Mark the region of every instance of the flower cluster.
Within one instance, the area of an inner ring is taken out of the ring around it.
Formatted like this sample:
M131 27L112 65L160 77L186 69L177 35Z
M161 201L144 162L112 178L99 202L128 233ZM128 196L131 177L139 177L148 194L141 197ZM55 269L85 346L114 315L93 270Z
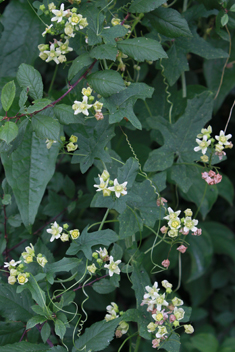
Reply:
M73 8L70 10L65 10L63 2L58 10L53 2L48 5L48 10L46 10L45 6L41 4L40 8L46 15L50 14L52 23L48 26L42 34L43 37L48 33L52 35L58 34L62 32L61 37L66 39L64 42L54 40L54 43L51 44L49 49L49 45L40 44L38 47L40 51L39 57L47 62L53 61L57 64L67 61L66 54L73 50L69 45L69 38L74 37L76 32L85 28L88 24L87 19L83 18L81 14L77 14L77 9Z
M222 178L222 174L221 176L220 174L215 172L212 170L208 171L210 172L203 172L202 175L202 179L204 179L209 185L213 185L221 182Z
M74 114L76 115L80 113L82 113L87 116L89 116L89 109L93 108L93 111L97 120L101 120L104 118L102 112L103 103L96 101L95 103L91 104L94 101L95 97L91 95L92 91L92 90L89 86L88 88L84 88L82 89L83 99L84 100L80 101L75 100L73 105L72 106L73 111L74 109Z
M23 285L28 282L28 279L30 275L30 273L26 272L24 272L25 267L23 263L22 265L22 260L17 261L13 260L9 261L11 262L6 262L4 263L4 267L9 269L10 273L9 277L8 278L8 283L12 285L14 285L17 280L20 285ZM47 262L48 262L46 258L40 253L39 253L36 258L34 247L31 243L30 246L25 247L25 252L22 252L21 257L22 255L24 263L29 264L33 262L35 256L37 262L40 266L44 267Z
M141 306L147 305L147 311L151 312L152 317L152 321L147 325L148 332L152 334L152 337L156 337L152 341L153 346L151 347L155 348L159 347L161 342L166 339L180 326L180 320L184 319L185 312L184 308L178 308L184 304L182 300L175 296L173 299L168 299L168 294L171 294L172 290L172 284L166 280L162 280L162 285L165 289L167 291L163 294L159 293L160 289L156 281L152 287L148 286L145 287L146 292L145 292ZM184 325L185 332L189 334L193 333L194 329L191 325Z
M106 307L107 312L108 312L105 316L106 323L107 322L113 320L119 317L119 313L121 317L122 314L123 316L123 312L122 311L120 312L117 304L113 302L111 302L111 304ZM118 326L115 333L116 337L119 338L124 334L126 334L129 329L129 324L124 321L121 321Z
M128 182L127 181L121 184L120 185L117 179L117 178L113 180L115 181L110 180L110 175L108 171L106 170L104 170L101 176L99 175L98 174L99 178L100 184L96 184L93 186L97 188L96 192L101 191L103 192L103 196L110 196L111 194L111 192L115 192L115 195L118 199L122 194L123 196L127 194L126 186ZM111 187L107 187L110 185L111 185Z
M121 262L121 260L114 261L114 260L113 256L109 256L106 248L100 248L100 249L93 253L92 256L96 261L99 267L96 267L96 265L94 263L91 265L87 267L88 271L92 274L93 274L98 270L104 269L108 269L109 276L112 277L114 273L119 275L121 271L119 267L118 266ZM108 264L104 264L105 262L109 262Z
M58 222L53 222L55 223L51 223L51 228L46 230L48 233L52 235L50 239L50 242L52 242L56 239L59 239L63 242L69 241L69 238L73 239L71 240L75 240L80 236L80 232L78 229L74 229L69 231L67 230L69 226L68 224L64 224L63 227L59 226L60 225L56 223Z
M210 160L209 159L207 155L205 155L209 146L211 146L212 154L214 153L219 156L220 160L221 160L224 155L227 155L224 151L225 148L231 148L233 147L232 143L227 141L232 137L231 133L226 136L223 130L221 130L219 136L216 135L214 140L211 136L212 131L212 127L208 125L208 128L204 128L202 129L200 134L197 135L197 137L196 141L198 145L198 146L194 148L194 151L197 152L201 150L203 156L201 156L201 160L206 163ZM215 144L215 139L219 141Z

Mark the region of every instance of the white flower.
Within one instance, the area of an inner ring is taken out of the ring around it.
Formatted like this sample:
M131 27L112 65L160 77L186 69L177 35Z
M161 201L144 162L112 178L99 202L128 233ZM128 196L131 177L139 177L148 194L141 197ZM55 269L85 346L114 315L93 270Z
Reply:
M100 184L98 185L95 184L94 187L99 188L95 191L99 192L97 191L102 191L106 189L107 189L108 184L109 182L109 178L105 183L102 177L100 177Z
M206 134L207 138L210 138L210 134L212 133L212 127L209 125L207 129L205 128L201 129L201 133L197 135L197 138L203 138L204 134L205 136Z
M185 215L185 216L190 217L194 214L193 213L191 209L188 208L184 211Z
M53 28L53 24L49 25L51 26L47 26L45 30L42 34L43 38L51 28L52 26Z
M54 10L54 8L51 12L56 16L52 18L51 17L51 21L61 22L63 17L65 17L68 13L70 11L66 10L64 12L64 4L62 3L60 7L60 10Z
M99 255L102 260L106 258L107 256L108 258L108 252L106 248L99 248L101 249L95 251L99 254Z
M103 105L103 103L101 103L98 101L96 101L93 105L94 108L96 112L101 112Z
M161 294L156 297L157 310L160 311L161 311L163 305L164 306L168 306L169 304L165 299L165 293L163 294Z
M16 277L15 276L11 276L11 274L8 278L8 283L12 285L14 285L16 281Z
M181 222L179 218L174 218L176 219L171 220L168 222L168 226L173 230L179 229L181 225ZM175 237L176 234L174 233L170 234L172 235L170 236L169 231L168 234L170 237Z
M78 101L74 101L74 105L73 103L72 108L74 110L74 114L76 115L80 113L82 113L87 116L89 115L88 109L92 107L92 104L87 104L88 98L87 96L83 96L83 100L82 102Z
M54 143L58 143L54 140L48 139L45 140L47 141L45 141L47 149L50 149L51 147Z
M69 22L74 26L78 25L82 18L82 15L81 14L77 14L73 13L71 17L69 18Z
M184 304L183 300L179 299L178 297L174 297L172 300L173 305L176 306L180 306Z
M35 255L34 252L34 247L30 242L30 246L27 246L25 249L25 251L29 254L33 256Z
M63 43L59 41L57 41L57 43L59 47L62 54L66 54L71 51L73 51L73 48L71 47L69 47L69 41L67 38L66 41Z
M147 325L148 332L152 333L153 332L156 330L157 326L155 323L151 322Z
M87 265L87 270L90 271L88 272L92 274L95 273L96 269L97 271L97 268L94 263L92 265L88 266Z
M190 334L192 334L194 331L194 329L192 325L190 324L188 325L186 324L184 325L185 333Z
M82 94L88 97L91 95L92 91L93 90L89 87L85 88L82 89Z
M73 26L67 22L67 24L65 26L64 30L65 34L69 37L73 37L76 35L73 33L74 29Z
M202 154L206 154L207 149L210 144L211 144L211 140L207 141L207 135L205 135L204 134L203 139L204 140L196 139L196 141L198 144L198 146L194 148L194 151L197 152L201 150L202 152Z
M185 312L183 308L179 308L175 307L174 309L174 313L173 313L178 321L179 320L180 320L184 318L184 316Z
M121 184L118 183L117 179L114 180L114 185L113 187L109 187L108 189L115 192L116 197L118 197L119 198L121 194L124 195L128 194L127 193L126 188L126 186L128 182L127 181Z
M4 264L4 268L7 268L11 266L11 267L15 267L17 265L21 263L21 261L14 262L16 261L12 259L8 264L8 262L4 262L5 266Z
M167 334L168 333L166 327L164 326L158 326L158 332L156 333L156 337L159 338L160 338Z
M62 55L61 54L60 50L57 48L55 51L55 45L54 43L50 45L50 50L45 50L44 53L48 55L48 59L47 57L46 62L54 61L57 65L58 64L60 63L58 59L58 56Z
M51 228L46 230L48 233L52 234L52 236L50 240L50 242L53 242L55 238L56 239L57 239L61 237L61 233L63 229L63 228L58 225L57 222L55 222L51 224Z
M118 313L119 311L118 305L114 302L111 302L111 305L108 305L106 308L107 312L112 315Z
M110 262L109 264L105 264L104 267L108 269L109 269L109 275L110 277L113 276L114 272L116 274L120 274L120 269L117 265L121 263L121 260L118 260L114 262L113 257L114 256L110 256Z
M198 220L194 219L191 219L191 217L186 217L184 221L184 230L185 232L191 230L193 232L197 231L197 229L196 225L198 224Z
M69 241L69 235L65 233L62 233L61 237L60 238L61 241L64 242Z
M119 314L118 316L115 312L115 314L106 314L105 317L106 322L113 320L119 317Z
M168 236L173 238L178 236L178 230L176 229L170 228L172 229L168 231ZM176 224L175 220L174 219L174 224Z
M229 140L232 136L233 135L229 134L226 136L225 137L224 130L223 132L221 129L220 134L219 136L215 136L215 137L219 142L220 145L229 145L230 143L229 141L228 143L228 138Z
M158 287L158 282L155 282L153 286L152 287L148 286L145 287L145 290L149 293L145 293L144 296L144 298L145 300L150 297L153 299L154 299L156 294L158 294L158 292L160 289Z
M168 288L172 288L173 285L166 280L164 280L161 282L163 287L167 289Z
M47 262L48 262L46 258L42 256L38 255L37 257L37 261L40 266L44 267Z
M26 273L20 273L17 278L19 284L22 285L24 285L27 281L28 283L28 277L27 279Z
M169 215L165 216L164 219L169 220L173 220L177 218L178 220L178 217L181 212L181 210L179 210L175 212L173 210L171 207L168 207L168 211Z

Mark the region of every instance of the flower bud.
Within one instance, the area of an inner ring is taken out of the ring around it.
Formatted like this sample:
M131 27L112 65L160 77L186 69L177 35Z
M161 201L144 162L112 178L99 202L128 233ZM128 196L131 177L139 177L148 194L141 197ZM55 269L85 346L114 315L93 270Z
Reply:
M97 252L93 252L92 255L92 256L94 259L98 259L98 253Z
M110 176L109 172L106 170L104 170L101 175L101 179L102 178L104 182L108 180Z
M110 196L111 194L111 190L107 189L104 189L103 192L103 196L106 197Z
M96 264L91 264L93 265L87 266L87 270L92 274L94 274L97 269L95 265Z
M78 145L76 145L71 142L69 143L68 143L66 147L68 152L75 151L78 147Z
M78 138L77 136L73 135L71 135L69 139L70 142L75 143L77 142Z
M63 225L64 230L65 229L68 229L69 227L69 225L67 223Z
M11 276L11 274L8 278L8 282L10 285L14 285L16 281L16 277L15 276Z
M95 261L101 266L103 264L103 260L99 258Z
M60 238L61 241L64 242L69 241L69 235L66 233L62 233L61 237Z

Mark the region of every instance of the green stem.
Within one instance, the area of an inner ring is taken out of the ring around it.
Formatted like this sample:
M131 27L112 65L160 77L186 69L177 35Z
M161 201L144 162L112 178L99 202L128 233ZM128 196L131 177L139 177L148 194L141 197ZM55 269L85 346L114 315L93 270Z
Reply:
M99 222L95 223L91 225L88 227L88 231L93 227L97 225L100 225L101 223L102 222ZM108 220L103 223L106 223L119 222L119 220Z
M138 335L136 342L136 343L135 347L134 352L137 352L138 351L141 339L142 338Z
M107 64L106 59L103 59L104 66L107 71L109 69Z
M181 76L182 88L182 97L185 98L187 97L187 88L186 83L185 72L182 72Z
M204 200L206 193L208 185L207 182L206 184L203 196L199 206L198 207L198 208L194 217L195 218L196 218L199 211Z
M131 30L126 39L129 39L130 37L130 36L138 23L139 21L140 23L140 21L144 16L144 14L142 13L140 14L139 15L135 20L133 23L132 28L131 26Z
M179 252L179 275L177 288L173 291L175 292L180 288L181 284L182 271L181 258L181 252Z
M107 209L103 219L98 230L99 231L101 231L103 227L104 224L109 212L109 209Z
M118 350L118 352L120 352L125 343L134 336L138 334L138 332L135 332L135 333L129 336L124 340L122 344Z
M58 69L58 65L56 65L52 79L50 85L48 92L48 96L49 95L52 89L56 75Z
M149 107L145 99L144 101L144 105L145 103L146 108L148 111L150 116L152 117L153 116Z
M188 0L184 0L183 6L183 10L181 11L185 12L187 9L188 4Z

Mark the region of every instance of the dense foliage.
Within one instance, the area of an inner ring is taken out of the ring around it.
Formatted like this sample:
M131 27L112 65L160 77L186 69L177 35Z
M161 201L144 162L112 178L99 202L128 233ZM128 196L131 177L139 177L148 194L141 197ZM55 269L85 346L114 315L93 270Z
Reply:
M0 352L39 351L63 352L68 351L122 351L147 352L153 349L171 352L234 352L235 340L234 315L235 255L233 190L234 160L232 140L235 75L235 0L171 0L85 0L51 1L12 0L1 2L0 48L0 83L1 91L0 114L1 197L0 248Z

